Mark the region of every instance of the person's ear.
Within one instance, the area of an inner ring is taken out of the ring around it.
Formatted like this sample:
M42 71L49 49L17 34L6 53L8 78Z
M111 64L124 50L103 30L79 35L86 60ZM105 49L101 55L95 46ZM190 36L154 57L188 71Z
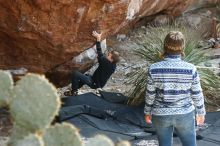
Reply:
M111 62L113 62L112 53L109 52L109 58Z
M181 52L181 56L184 57L185 57L185 54L182 50Z
M159 52L159 57L160 59L164 59L165 53Z

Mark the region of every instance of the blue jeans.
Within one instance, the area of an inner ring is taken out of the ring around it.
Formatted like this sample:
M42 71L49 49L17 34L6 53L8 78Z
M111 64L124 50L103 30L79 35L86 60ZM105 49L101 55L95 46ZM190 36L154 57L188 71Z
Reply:
M72 75L72 90L75 92L85 84L89 86L90 88L94 89L98 88L94 85L96 84L94 83L91 76L87 75L85 75L81 73L78 71L74 71Z
M159 142L159 146L171 146L173 141L173 132L175 128L177 134L181 141L183 146L196 146L196 140L195 121L195 116L194 111L187 114L177 115L169 115L161 116L153 115L152 118L152 122L156 130Z

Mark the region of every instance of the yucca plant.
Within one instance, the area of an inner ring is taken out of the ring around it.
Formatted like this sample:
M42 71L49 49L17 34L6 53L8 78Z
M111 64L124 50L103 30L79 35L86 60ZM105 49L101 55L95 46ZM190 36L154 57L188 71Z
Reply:
M180 31L185 35L186 43L184 51L185 55L184 60L197 66L198 71L200 75L202 88L203 88L203 92L205 96L205 102L217 106L220 101L220 78L213 71L203 65L211 59L206 56L203 48L199 46L199 41L201 38L199 34L196 29L189 28L183 25L175 24L171 25L155 27L151 26L146 28L142 31L137 34L133 41L139 46L134 50L134 54L140 56L144 60L148 62L144 67L141 67L128 75L126 83L134 85L130 91L130 97L129 104L138 104L144 101L144 97L146 88L148 67L153 63L160 61L161 59L160 55L163 51L163 45L165 36L172 30L176 30Z

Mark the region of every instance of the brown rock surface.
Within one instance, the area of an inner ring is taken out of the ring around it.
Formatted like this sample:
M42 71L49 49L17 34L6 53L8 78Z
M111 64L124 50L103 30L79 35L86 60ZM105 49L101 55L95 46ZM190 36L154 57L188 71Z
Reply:
M78 66L71 62L73 56L77 55L88 47L92 46L95 40L91 35L92 30L101 30L104 37L117 33L122 28L130 23L138 20L139 18L156 14L160 12L175 16L179 14L187 8L194 0L186 0L182 1L176 0L0 0L0 69L17 69L22 67L28 69L29 72L34 72L46 74L57 86L61 86L66 85L69 74L72 70L79 68L83 70L88 68L90 65Z

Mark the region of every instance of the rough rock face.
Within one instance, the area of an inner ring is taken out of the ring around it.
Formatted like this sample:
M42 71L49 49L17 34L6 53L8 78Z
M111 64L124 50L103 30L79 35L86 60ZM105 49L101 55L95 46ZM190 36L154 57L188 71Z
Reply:
M62 86L68 83L69 74L72 70L77 69L85 70L90 66L88 65L78 66L71 62L73 56L75 56L87 48L93 45L95 40L91 35L92 30L98 30L103 32L103 38L116 33L122 28L132 22L136 21L141 17L153 15L161 12L175 16L184 11L194 0L186 0L182 1L176 0L0 0L0 69L17 69L22 67L27 69L30 72L34 72L46 74L57 86ZM211 3L219 2L219 0L212 0ZM201 0L197 0L197 2L204 4ZM205 0L205 2L210 2L210 0Z

